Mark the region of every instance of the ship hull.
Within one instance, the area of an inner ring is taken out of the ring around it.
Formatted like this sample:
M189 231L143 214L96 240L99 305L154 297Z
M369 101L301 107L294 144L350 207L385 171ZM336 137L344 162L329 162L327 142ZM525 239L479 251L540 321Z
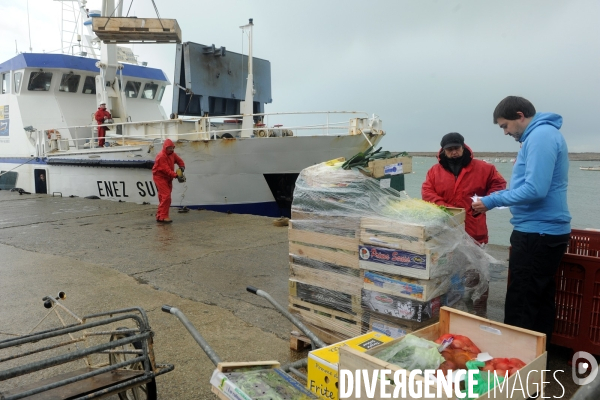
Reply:
M172 206L194 208L201 208L218 211L274 216L288 215L291 193L284 193L302 169L320 162L340 157L349 157L365 149L370 145L362 135L332 135L328 136L300 136L294 137L231 139L177 142L176 151L186 164L186 182L180 183L175 180L172 196ZM20 164L16 187L32 193L40 190L40 184L36 185L36 178L42 172L46 175L46 193L62 196L95 197L108 200L158 204L158 194L152 178L151 167L155 156L160 149L146 144L114 150L102 149L74 154L63 153L32 160L26 157L14 158L0 157L0 170L7 171ZM381 135L370 137L374 145L380 140Z

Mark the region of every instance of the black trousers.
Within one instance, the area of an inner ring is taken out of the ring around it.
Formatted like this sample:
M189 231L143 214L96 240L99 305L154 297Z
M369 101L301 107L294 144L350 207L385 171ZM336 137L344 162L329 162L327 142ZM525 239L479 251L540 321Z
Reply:
M526 233L513 230L510 240L512 246L509 261L510 283L507 290L505 305L505 323L547 334L547 347L550 342L555 320L555 276L570 239L570 234L560 235L547 235L535 233Z

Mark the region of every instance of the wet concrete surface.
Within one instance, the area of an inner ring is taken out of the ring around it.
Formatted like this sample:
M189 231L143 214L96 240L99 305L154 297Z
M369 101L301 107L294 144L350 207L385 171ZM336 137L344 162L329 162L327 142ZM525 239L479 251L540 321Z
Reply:
M289 350L290 323L263 299L246 292L246 286L251 285L267 291L282 304L286 306L288 294L288 250L287 229L273 226L271 218L200 211L170 214L175 223L164 225L155 223L155 206L75 198L61 198L42 195L20 195L14 192L0 191L0 297L3 305L0 309L0 321L10 321L10 332L24 333L31 329L44 313L40 299L61 290L67 293L67 304L79 315L139 305L146 310L155 336L154 349L157 361L175 364L175 371L156 378L160 399L188 399L215 398L210 392L209 380L213 365L178 320L159 310L164 303L182 310L224 361L279 360L282 364L299 356ZM488 246L488 253L501 262L492 266L488 312L490 319L502 321L506 276L507 248L499 246ZM571 354L556 352L549 355L555 369L564 369L571 376L565 362ZM578 388L572 384L567 390L572 393Z

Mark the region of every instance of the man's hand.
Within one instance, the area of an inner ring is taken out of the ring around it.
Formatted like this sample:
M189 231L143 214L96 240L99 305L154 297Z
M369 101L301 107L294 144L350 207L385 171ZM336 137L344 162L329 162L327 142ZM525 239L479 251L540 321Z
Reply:
M480 199L472 203L472 208L475 212L475 214L485 213L489 210L487 208Z

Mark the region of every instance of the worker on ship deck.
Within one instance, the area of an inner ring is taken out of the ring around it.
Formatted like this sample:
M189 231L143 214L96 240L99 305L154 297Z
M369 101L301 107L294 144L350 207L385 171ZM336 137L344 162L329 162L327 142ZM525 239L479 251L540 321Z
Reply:
M104 126L99 126L105 124L105 119L112 119L111 113L107 111L105 102L101 102L98 107L98 109L95 113L94 117L98 125L98 147L104 147L105 141L105 135L108 128Z

